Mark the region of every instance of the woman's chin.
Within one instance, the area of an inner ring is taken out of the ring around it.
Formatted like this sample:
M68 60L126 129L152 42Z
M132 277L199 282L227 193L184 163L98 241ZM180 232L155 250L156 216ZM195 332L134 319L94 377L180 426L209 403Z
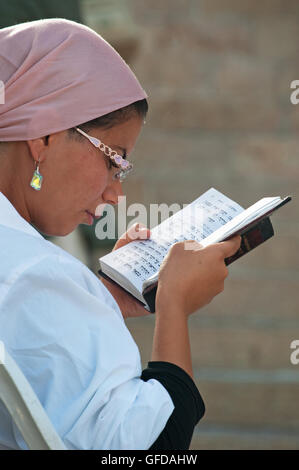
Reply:
M41 234L51 237L62 237L66 236L70 234L80 225L89 225L90 227L92 221L92 217L85 212L82 218L82 212L80 213L80 217L75 217L71 220L65 220L65 218L59 222L56 218L52 224L50 220L39 221L41 222L38 224L31 223Z
M71 226L64 226L60 225L59 227L52 227L48 226L40 227L35 226L36 229L42 234L51 237L61 237L69 235L71 233L77 228L78 224Z

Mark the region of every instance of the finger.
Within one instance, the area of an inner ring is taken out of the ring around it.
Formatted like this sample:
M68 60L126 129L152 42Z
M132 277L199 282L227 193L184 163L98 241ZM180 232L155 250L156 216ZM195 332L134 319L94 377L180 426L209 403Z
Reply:
M241 243L241 236L238 235L226 241L218 243L217 245L221 247L224 258L226 258L232 256L237 252L240 247Z
M145 225L140 223L137 223L132 226L131 226L127 232L127 239L130 241L132 241L136 239L144 239L149 237L150 235L150 229L148 229Z
M143 224L139 223L137 223L130 227L128 231L124 233L116 243L114 248L112 251L126 245L127 244L138 239L146 239L150 237L151 233L150 229L146 228Z

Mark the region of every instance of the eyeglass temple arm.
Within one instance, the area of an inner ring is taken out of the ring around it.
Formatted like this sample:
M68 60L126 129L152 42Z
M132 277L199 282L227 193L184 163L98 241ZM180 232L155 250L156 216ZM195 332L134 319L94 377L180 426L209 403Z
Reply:
M101 143L102 142L98 139L93 137L91 137L82 130L80 128L76 127L75 128L76 130L87 138L91 143L97 147L99 147Z

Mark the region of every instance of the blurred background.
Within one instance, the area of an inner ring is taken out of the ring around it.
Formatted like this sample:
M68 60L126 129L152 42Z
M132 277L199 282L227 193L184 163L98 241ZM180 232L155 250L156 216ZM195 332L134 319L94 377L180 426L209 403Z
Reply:
M298 145L299 107L290 102L290 83L299 78L299 4L297 0L150 0L133 0L5 1L0 2L0 27L45 17L63 17L79 21L93 28L112 44L131 66L149 96L150 109L147 120L132 157L136 170L122 186L127 197L127 207L134 202L142 203L149 207L150 203L187 204L213 186L246 208L264 196L293 196L293 202L271 217L276 236L231 266L224 292L189 319L195 379L206 404L206 414L195 430L190 449L299 449L299 365L292 365L290 343L299 337L299 221L298 212L299 176ZM52 239L97 272L98 258L112 249L114 243L101 242L95 238L95 227L82 226L69 236ZM152 316L127 320L127 324L140 349L143 366L150 360L154 321Z

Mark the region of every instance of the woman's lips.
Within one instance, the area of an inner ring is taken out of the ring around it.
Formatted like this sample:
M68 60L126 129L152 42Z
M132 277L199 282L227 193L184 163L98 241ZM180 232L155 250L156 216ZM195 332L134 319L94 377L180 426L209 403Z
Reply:
M93 221L101 218L103 211L105 207L105 204L102 204L98 205L94 213L88 210L85 211L89 217L88 224L91 225L95 222Z
M94 223L95 216L93 214L86 210L86 212L88 216L88 224L91 225Z
M100 215L96 215L93 213L89 211L86 211L87 213L91 215L94 219L97 219L101 217Z

